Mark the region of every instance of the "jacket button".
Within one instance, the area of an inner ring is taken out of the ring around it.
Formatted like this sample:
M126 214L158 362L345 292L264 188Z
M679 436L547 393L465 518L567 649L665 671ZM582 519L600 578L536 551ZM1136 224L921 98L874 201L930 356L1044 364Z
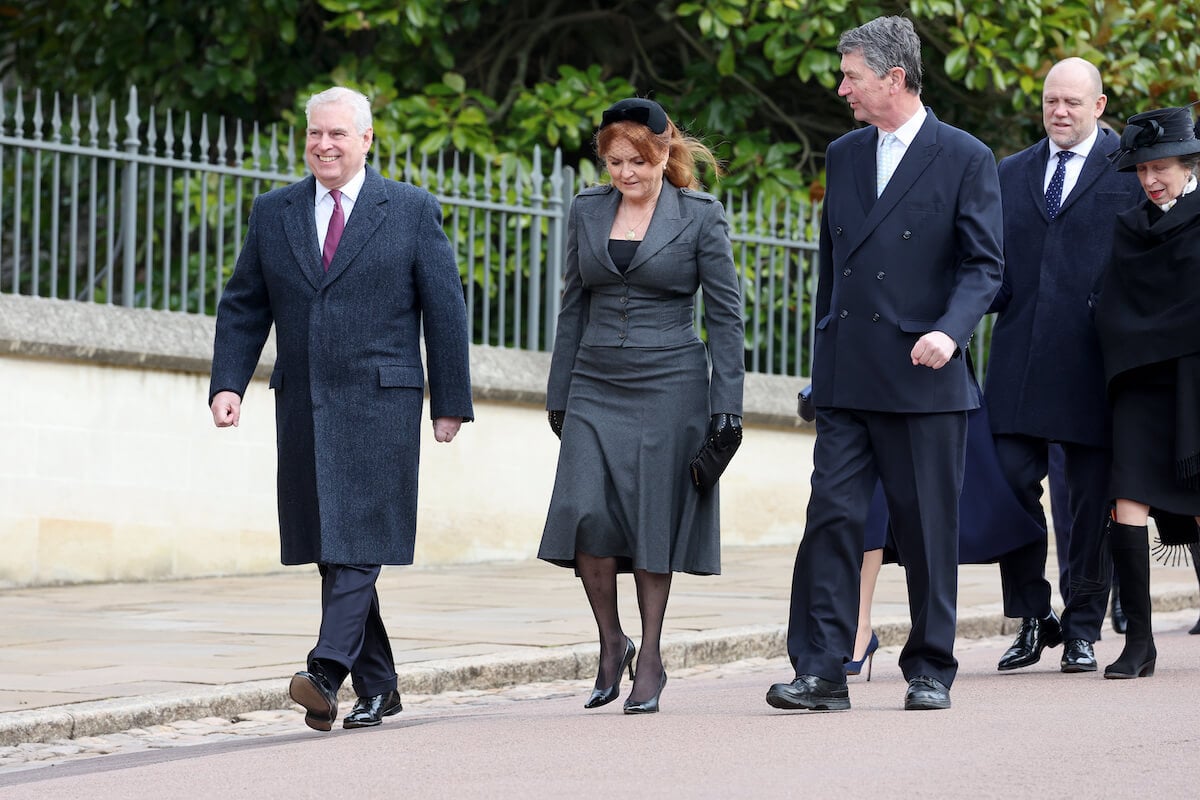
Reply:
M628 296L622 296L620 299L620 303L623 304L627 304L628 300Z
M623 322L628 320L628 315L624 313L620 315L620 320Z
M848 317L849 313L848 310L843 310L839 313L840 318L844 319Z
M883 280L885 276L886 273L883 271L879 271L876 276L877 280Z
M840 236L843 232L843 228L841 226L837 226L835 229L835 234Z
M874 313L872 316L872 321L875 322L879 321L880 317L880 313Z
M907 230L905 230L902 235L902 238L906 240L910 239L912 235L911 231Z
M622 339L626 338L626 333L623 331L618 333L618 338L624 340Z
M845 268L843 272L843 275L849 277L852 273L852 269L850 268Z

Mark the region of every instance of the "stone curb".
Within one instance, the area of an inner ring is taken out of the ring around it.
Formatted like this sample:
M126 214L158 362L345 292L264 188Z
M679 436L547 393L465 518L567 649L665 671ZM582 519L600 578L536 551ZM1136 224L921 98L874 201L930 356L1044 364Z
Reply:
M286 679L272 679L211 687L193 692L150 697L120 698L0 714L0 747L96 736L187 719L214 717L230 718L251 712L291 707ZM598 646L576 645L537 650L429 661L397 667L402 692L414 694L438 694L455 691L500 689L533 682L592 678ZM763 625L709 630L665 636L661 647L668 670L719 664L754 658L786 658L786 625ZM997 613L977 612L959 616L957 634L960 639L986 638L1015 632L1020 622ZM1196 591L1169 591L1153 596L1153 611L1166 612L1196 607ZM906 621L883 621L873 626L882 647L904 644L911 625ZM342 688L341 699L349 703L354 698L348 685Z

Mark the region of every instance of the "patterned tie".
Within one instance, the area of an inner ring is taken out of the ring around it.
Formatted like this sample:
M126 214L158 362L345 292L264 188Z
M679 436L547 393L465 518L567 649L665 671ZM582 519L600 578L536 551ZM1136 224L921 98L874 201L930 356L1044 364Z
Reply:
M889 180L896 168L898 161L896 157L894 145L899 141L894 133L886 133L881 142L877 166L877 197L881 195Z
M345 224L343 211L340 201L341 191L332 189L329 194L334 200L334 209L329 222L323 248L323 254L322 258L324 269L328 271L344 229Z
M1050 220L1055 220L1060 210L1067 161L1075 155L1072 151L1060 151L1057 153L1058 163L1045 193L1046 210Z

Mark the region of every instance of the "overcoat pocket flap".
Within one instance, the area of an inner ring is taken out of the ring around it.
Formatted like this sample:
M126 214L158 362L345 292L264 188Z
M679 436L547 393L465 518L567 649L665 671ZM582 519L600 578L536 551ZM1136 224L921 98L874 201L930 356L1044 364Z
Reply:
M379 369L380 386L387 388L405 387L410 388L423 388L424 384L422 367L405 365L381 365Z
M908 319L901 319L897 321L900 331L907 333L918 333L923 334L934 330L936 320Z

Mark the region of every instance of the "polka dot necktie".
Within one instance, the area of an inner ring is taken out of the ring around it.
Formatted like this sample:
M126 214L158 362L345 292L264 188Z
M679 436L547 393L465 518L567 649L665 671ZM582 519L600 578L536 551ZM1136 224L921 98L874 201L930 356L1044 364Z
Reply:
M881 195L896 167L898 162L893 145L899 141L894 133L886 133L881 142L877 165L877 197Z
M1060 211L1067 161L1075 155L1073 152L1064 150L1057 153L1058 163L1046 191L1045 197L1047 214L1050 220L1054 220Z

